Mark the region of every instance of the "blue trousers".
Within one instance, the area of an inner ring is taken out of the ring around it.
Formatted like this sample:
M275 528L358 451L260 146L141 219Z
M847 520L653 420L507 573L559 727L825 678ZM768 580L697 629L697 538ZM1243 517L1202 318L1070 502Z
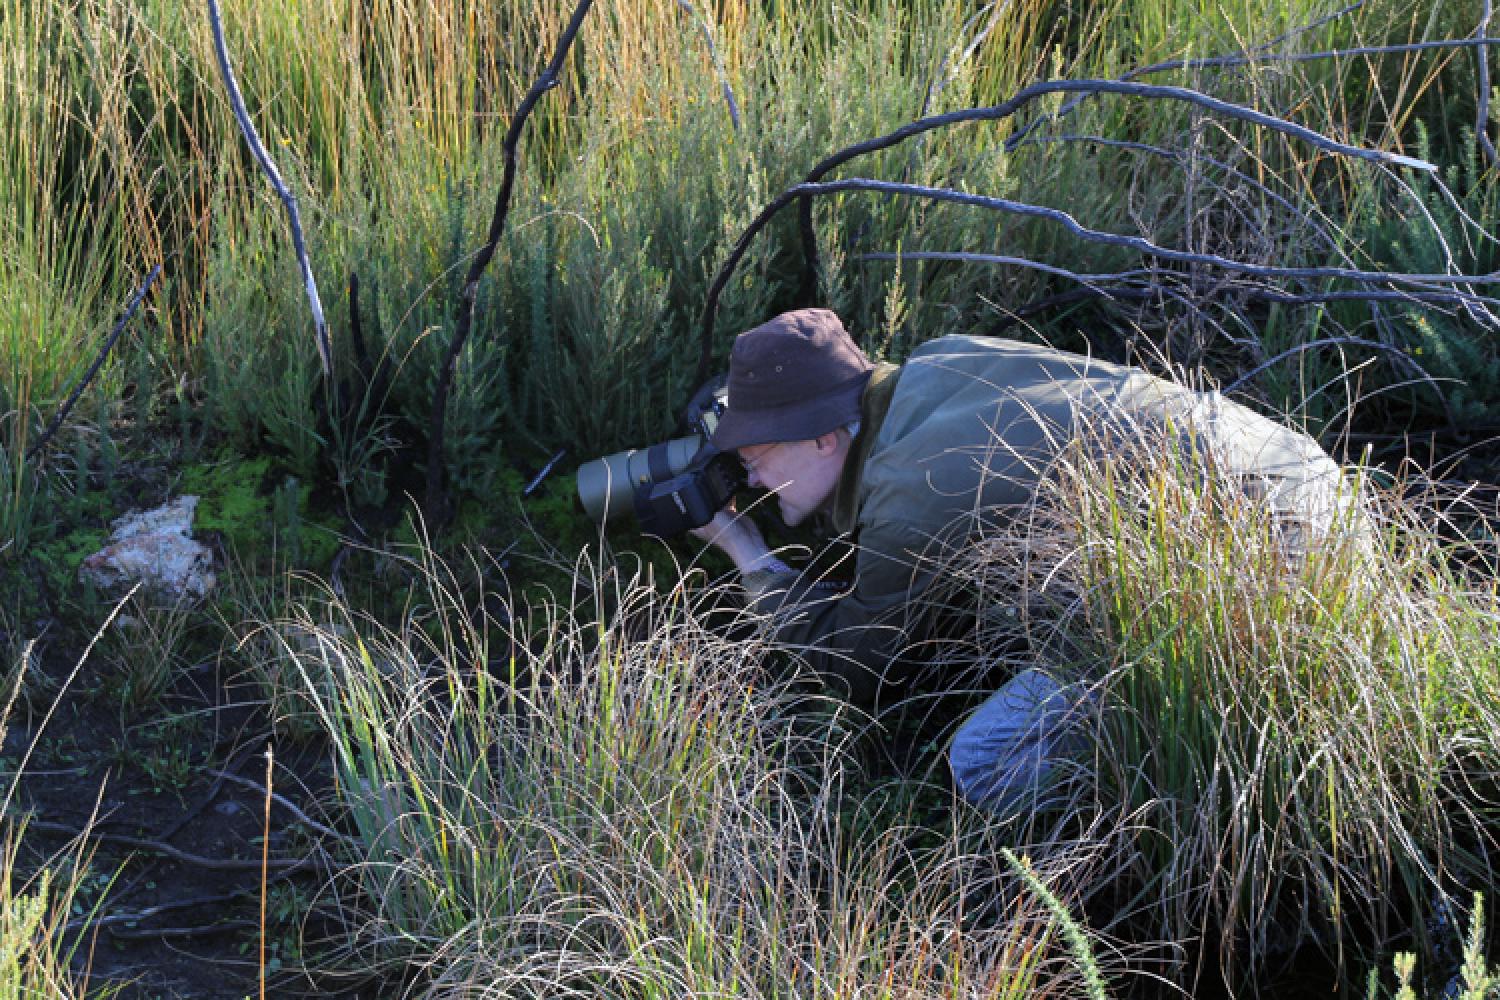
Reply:
M1027 804L1056 783L1062 761L1081 752L1087 746L1088 710L1091 702L1081 685L1062 685L1038 668L1020 671L975 710L955 733L948 752L956 790L968 801L992 813L1008 815Z

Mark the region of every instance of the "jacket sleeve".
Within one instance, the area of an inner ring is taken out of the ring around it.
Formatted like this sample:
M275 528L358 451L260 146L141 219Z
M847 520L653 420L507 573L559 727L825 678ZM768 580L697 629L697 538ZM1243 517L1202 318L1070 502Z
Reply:
M902 522L884 521L862 527L855 551L855 577L852 587L841 587L809 574L759 572L747 574L742 580L750 609L763 616L779 644L798 654L835 693L858 705L871 706L905 643L907 618L933 574L923 567L930 539Z

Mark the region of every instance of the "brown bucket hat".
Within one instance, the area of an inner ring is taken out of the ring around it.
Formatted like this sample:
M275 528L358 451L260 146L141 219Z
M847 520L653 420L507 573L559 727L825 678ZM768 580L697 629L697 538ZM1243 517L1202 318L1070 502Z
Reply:
M782 314L737 336L731 351L727 409L716 428L711 441L721 452L761 444L812 439L858 419L862 394L874 365L846 332L837 315L826 309L803 309Z

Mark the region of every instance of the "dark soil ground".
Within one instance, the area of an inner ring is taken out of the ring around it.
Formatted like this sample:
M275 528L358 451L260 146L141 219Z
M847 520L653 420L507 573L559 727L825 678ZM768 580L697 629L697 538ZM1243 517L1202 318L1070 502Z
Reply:
M22 861L28 868L77 857L76 834L91 827L74 905L79 967L89 967L92 987L117 983L120 997L236 1000L258 994L262 945L271 996L382 996L392 985L313 983L296 970L321 963L298 949L321 934L314 902L329 876L314 833L297 812L275 801L266 822L266 749L272 745L274 791L319 820L314 803L325 797L331 780L323 745L277 741L256 691L229 670L208 641L199 660L180 666L166 692L135 708L107 649L97 649L68 681L101 617L70 623L66 597L51 596L41 618L15 626L48 639L34 647L37 671L0 747L0 765L9 776L25 761L14 808L31 814ZM1429 465L1484 519L1500 524L1500 445L1469 446L1436 439L1367 441L1391 468L1406 452ZM1289 996L1329 996L1326 965L1310 961L1275 990ZM262 886L262 847L269 840L269 882ZM266 925L261 934L262 898L266 903Z
M257 995L261 944L262 846L268 839L266 966L278 997L311 990L311 983L283 972L299 965L301 932L309 902L328 875L312 834L294 813L275 801L266 822L266 749L272 746L274 791L308 810L330 782L322 747L277 745L252 693L218 675L212 661L190 669L159 703L135 717L122 713L105 671L87 660L43 728L40 712L16 718L2 747L8 767L31 752L16 795L18 807L30 813L24 861L34 866L78 857L74 837L87 826L92 832L73 909L81 940L76 965L89 967L91 985L122 984L120 997L229 999ZM59 654L42 667L51 683L60 685L72 663ZM360 995L319 986L316 995Z

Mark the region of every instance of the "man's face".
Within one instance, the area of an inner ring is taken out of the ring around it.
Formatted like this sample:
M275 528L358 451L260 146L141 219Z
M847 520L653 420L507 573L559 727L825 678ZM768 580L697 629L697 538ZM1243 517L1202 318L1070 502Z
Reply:
M784 522L790 527L799 524L824 505L832 494L841 475L848 439L843 432L833 432L817 439L750 446L736 450L746 469L749 486L767 489L776 494Z

